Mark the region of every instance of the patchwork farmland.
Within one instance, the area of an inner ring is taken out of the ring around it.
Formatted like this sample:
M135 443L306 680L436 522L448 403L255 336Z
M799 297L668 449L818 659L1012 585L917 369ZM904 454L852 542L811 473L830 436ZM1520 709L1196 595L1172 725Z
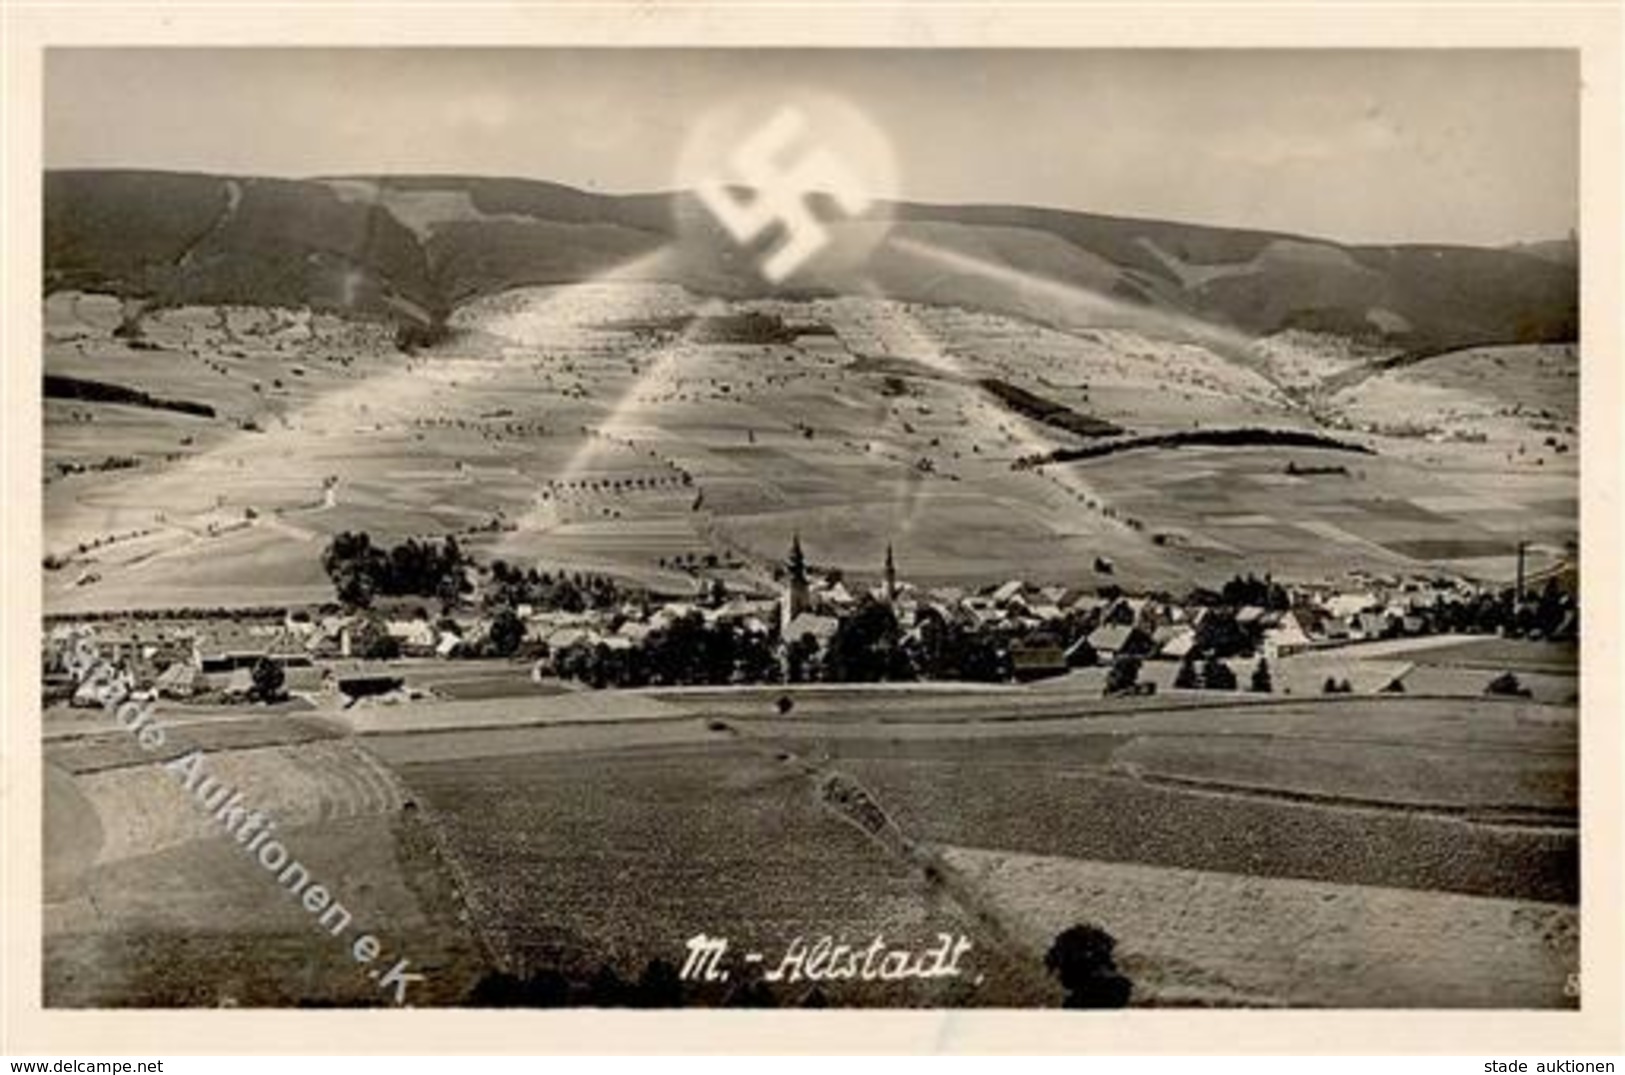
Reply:
M345 260L324 249L255 292L260 251L216 250L225 288L152 266L101 265L68 218L44 312L44 991L49 1007L379 1005L389 1001L198 807L165 764L194 752L275 817L289 846L423 975L419 1006L1049 1006L1075 1002L1045 959L1071 926L1090 925L1115 941L1109 972L1136 1006L1572 1008L1579 957L1578 352L1563 316L1568 273L1521 254L1480 252L1493 269L1465 300L1410 281L1417 252L1024 210L907 206L864 278L814 273L796 290L744 286L726 257L663 233L650 204L527 185L347 178L279 187L337 214L372 213L395 245ZM798 941L911 947L964 939L964 974L888 980L701 979L686 964L701 934L768 970ZM115 655L168 734L158 751L120 731L68 664L81 643ZM271 195L233 179L216 241ZM874 245L873 221L836 229L837 244Z

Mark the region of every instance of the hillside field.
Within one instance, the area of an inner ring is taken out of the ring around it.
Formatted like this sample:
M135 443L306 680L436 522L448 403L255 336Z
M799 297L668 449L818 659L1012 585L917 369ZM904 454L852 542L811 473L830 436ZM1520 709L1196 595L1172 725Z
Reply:
M759 585L798 531L814 563L872 579L889 542L908 580L977 586L1016 575L1037 582L1175 589L1253 569L1305 580L1442 567L1489 579L1508 578L1515 542L1530 539L1534 568L1563 560L1576 536L1576 455L1551 450L1542 409L1500 416L1485 442L1429 441L1382 431L1354 434L1374 455L1286 447L1148 448L1022 470L1011 464L1088 439L1018 411L980 384L995 380L1140 435L1202 427L1315 429L1317 416L1272 374L1200 346L1119 329L1064 332L1007 316L863 297L723 304L666 285L606 283L507 292L460 308L448 343L408 357L362 323L241 307L186 308L150 314L143 344L113 337L117 307L104 297L59 293L48 302L46 371L204 405L214 418L122 403L56 399L46 402L47 604L51 611L320 601L326 594L318 554L333 533L361 528L384 540L453 533L479 554L537 566L609 573L662 592L691 593L699 581L677 562L714 556ZM711 342L697 325L741 310L809 330L784 342ZM1486 388L1475 382L1439 390L1481 401ZM1114 565L1110 579L1094 573L1097 557Z

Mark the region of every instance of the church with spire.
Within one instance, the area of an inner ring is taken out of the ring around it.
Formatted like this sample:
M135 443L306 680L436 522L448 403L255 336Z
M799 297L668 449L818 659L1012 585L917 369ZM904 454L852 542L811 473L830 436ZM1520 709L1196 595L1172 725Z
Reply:
M780 619L781 637L788 639L791 635L791 624L799 615L810 610L810 586L804 554L798 533L793 536L792 544L785 565L785 583L780 605Z

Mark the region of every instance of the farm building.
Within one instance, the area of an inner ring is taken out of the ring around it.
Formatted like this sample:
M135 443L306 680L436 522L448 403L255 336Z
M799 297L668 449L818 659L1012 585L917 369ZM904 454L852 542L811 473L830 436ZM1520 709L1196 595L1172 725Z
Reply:
M1017 682L1028 682L1067 674L1069 668L1065 654L1060 646L1055 643L1018 643L1010 648L1011 673Z
M389 621L386 625L387 633L398 642L403 653L425 655L433 652L438 643L439 639L433 625L427 619L402 619Z
M1109 623L1098 628L1087 637L1089 644L1096 652L1101 661L1110 661L1119 656L1146 656L1153 650L1153 644L1150 634L1138 627Z
M1290 612L1280 616L1276 623L1266 629L1263 635L1263 651L1266 658L1274 658L1298 652L1308 648L1313 644L1313 640L1296 614Z
M224 675L238 669L249 669L262 658L268 658L286 668L307 667L311 664L310 656L296 638L279 628L256 630L233 624L210 627L206 636L195 641L193 656L196 667L206 675Z

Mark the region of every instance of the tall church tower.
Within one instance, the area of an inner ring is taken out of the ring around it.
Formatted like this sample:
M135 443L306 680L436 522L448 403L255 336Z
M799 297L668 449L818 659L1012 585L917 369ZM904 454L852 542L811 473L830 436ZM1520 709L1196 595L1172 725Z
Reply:
M808 609L810 602L806 562L797 532L793 538L792 545L786 563L787 580L781 602L781 636L788 639L790 625L797 615Z
M889 605L894 603L897 593L897 578L892 545L888 543L886 551L884 570L884 586L883 593L885 603Z

